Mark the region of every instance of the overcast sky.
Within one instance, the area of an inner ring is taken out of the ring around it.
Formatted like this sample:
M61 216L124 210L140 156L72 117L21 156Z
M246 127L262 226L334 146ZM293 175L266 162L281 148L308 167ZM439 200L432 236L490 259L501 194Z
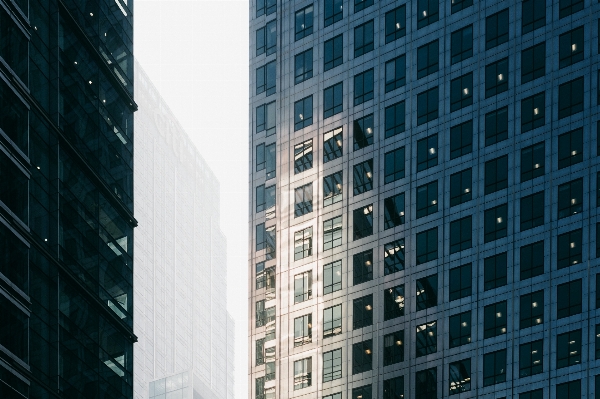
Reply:
M248 1L227 0L134 0L134 54L219 180L221 200L221 227L227 239L228 275L228 309L236 323L235 373L236 385L236 399L247 398L247 296L248 164Z

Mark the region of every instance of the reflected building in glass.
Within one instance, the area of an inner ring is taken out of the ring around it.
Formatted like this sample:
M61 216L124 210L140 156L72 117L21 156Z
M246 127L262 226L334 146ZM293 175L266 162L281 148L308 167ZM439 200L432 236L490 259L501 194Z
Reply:
M536 399L541 398L600 398L600 244L599 111L600 44L598 38L600 3L589 0L442 0L395 1L353 0L250 1L250 146L249 299L249 398L412 399L459 397Z

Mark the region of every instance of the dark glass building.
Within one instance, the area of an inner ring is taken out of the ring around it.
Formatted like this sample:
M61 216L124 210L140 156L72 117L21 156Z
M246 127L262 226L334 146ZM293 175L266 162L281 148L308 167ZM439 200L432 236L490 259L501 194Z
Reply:
M126 0L75 1L71 0L0 0L0 398L132 398L133 349L135 339L132 316L133 244L133 131L132 116L136 106L133 100L132 4Z
M600 3L595 0L402 0L251 0L250 5L250 182L249 313L251 399L304 397L334 399L520 398L600 398L600 228L599 51Z

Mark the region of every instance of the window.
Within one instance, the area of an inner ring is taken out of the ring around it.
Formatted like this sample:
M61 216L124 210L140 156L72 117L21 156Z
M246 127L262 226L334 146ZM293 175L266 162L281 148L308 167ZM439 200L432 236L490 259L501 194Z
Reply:
M323 118L327 118L336 114L342 112L343 106L343 86L342 82L339 83L324 89L324 99Z
M417 51L417 79L427 76L438 71L439 69L439 41L435 40L418 48Z
M437 352L437 327L436 322L432 322L417 326L416 330L416 357L426 356L426 355Z
M295 40L297 41L303 38L312 34L313 30L313 4L300 10L295 13Z
M484 307L484 338L489 338L504 334L507 332L507 301L502 301L497 303L490 305Z
M485 75L485 80L486 98L499 94L508 90L508 58L504 58L486 66Z
M294 347L301 346L312 342L312 314L308 314L294 319Z
M363 372L372 370L372 359L373 349L372 340L370 339L352 345L352 374L358 374Z
M497 110L490 112L485 115L485 145L487 146L492 145L507 139L508 137L508 107L504 107Z
M255 386L256 394L255 399L264 399L264 393L265 391L264 386L265 382L265 378L264 376L255 379Z
M336 393L331 395L323 396L323 399L342 399L342 393L340 392Z
M472 216L469 216L450 222L450 254L452 254L472 247Z
M545 125L545 92L541 92L533 96L526 98L521 101L521 132L523 133Z
M595 328L595 360L596 360L600 359L600 324L597 324ZM598 386L598 385L599 384L595 385Z
M559 119L567 117L583 111L584 101L583 97L584 89L584 78L580 76L580 78L570 81L559 86L559 100L558 109Z
M373 159L370 159L354 166L353 171L354 180L353 183L353 191L354 195L356 195L369 191L373 188Z
M324 136L324 148L323 163L326 163L342 156L342 128L340 127L325 133ZM341 184L341 178L340 181Z
M323 382L327 382L341 378L342 374L342 349L341 348L334 350L323 353Z
M256 148L256 171L265 170L266 174L266 180L270 179L276 176L276 142L268 145L263 144L259 144Z
M449 321L449 347L452 348L468 344L471 342L471 311L467 311L462 313L450 316Z
M265 339L263 338L255 340L255 358L256 366L258 366L264 364L265 356L265 349L264 347Z
M371 204L353 211L353 239L355 240L369 236L373 234L373 208L372 204Z
M406 59L405 55L401 55L386 62L385 65L385 92L387 93L392 91L405 85L406 83Z
M546 47L546 42L543 42L523 50L521 56L521 71L522 75L521 79L521 83L527 83L545 75Z
M451 301L459 299L470 296L472 292L472 267L471 262L467 264L450 269L449 274L449 284L450 288L449 295L449 300Z
M404 399L404 376L399 376L390 379L384 380L383 387L383 399Z
M341 246L342 242L342 217L338 216L324 221L323 226L324 235L323 246L323 250L326 250Z
M358 74L354 76L354 104L355 106L367 101L373 99L374 91L374 71L372 68L368 70Z
M384 244L384 275L392 274L398 271L404 270L405 258L404 239L400 239Z
M600 308L600 290L597 288L596 291L596 309ZM596 274L596 287L598 287L600 287L600 273L598 274Z
M582 340L581 342L582 335L581 330L576 330L557 335L556 346L556 367L557 369L578 364L581 362L581 350Z
M578 229L559 235L557 238L557 268L559 269L571 266L582 262L582 229Z
M424 263L438 258L438 238L437 227L433 228L419 233L417 233L417 247L416 251L417 261L417 265Z
M522 4L522 34L525 34L541 27L545 26L546 14L546 0L524 0Z
M522 198L520 204L520 216L521 220L520 225L520 231L524 231L544 224L544 192L542 191Z
M507 203L487 210L486 209L484 215L484 242L487 243L507 236Z
M312 201L313 197L312 192L312 182L295 189L295 202L294 206L295 212L294 211L295 218L312 212Z
M341 290L342 286L342 262L343 261L340 260L330 263L324 265L323 274L323 294L325 295L336 291Z
M294 146L294 173L297 174L312 168L313 158L313 152L312 139L299 144Z
M272 20L266 24L263 28L258 29L256 32L256 55L266 54L267 56L272 54L276 52L277 40L276 24L276 20Z
M417 95L417 126L427 122L432 121L438 118L438 111L439 101L438 86L428 90Z
M342 199L342 171L340 171L324 177L323 182L323 188L324 206L332 205L341 201Z
M258 17L262 15L269 15L275 12L277 8L277 1L275 0L257 0L257 12L256 16Z
M450 132L450 159L454 159L470 153L472 152L473 130L473 120L468 121L455 126L451 127Z
M386 366L398 363L404 361L404 330L399 331L384 335L384 346L383 365Z
M357 285L365 282L373 280L373 250L368 250L353 255L353 285Z
M294 303L298 303L303 302L312 298L312 271L307 271L294 276Z
M484 355L483 373L484 379L483 386L488 386L504 382L506 381L506 350L502 350L490 353Z
M405 303L404 292L404 285L401 285L389 288L384 290L384 322L404 315L404 307Z
M264 223L256 225L256 250L257 252L261 250L266 249L266 259L269 260L275 258L275 226L273 226L266 228Z
M437 212L438 184L437 179L436 181L417 187L417 202L416 217L419 218L424 217Z
M366 385L357 388L353 388L352 391L352 399L372 399L372 386L370 385Z
M268 137L275 134L276 129L276 114L275 101L256 107L256 116L257 120L256 125L256 129L257 133L264 131L266 131L266 136Z
M405 36L406 32L406 6L402 5L390 11L385 14L385 39L386 44Z
M449 364L449 395L458 394L462 392L466 392L471 390L471 359L465 359L459 361L453 362Z
M341 34L337 36L324 42L324 71L327 71L343 63L343 35Z
M398 134L405 131L405 103L406 102L402 101L385 108L385 138L389 138Z
M355 5L354 11L355 13L361 11L370 6L373 5L373 0L354 0L354 7Z
M421 399L437 399L437 378L436 367L424 370L415 372L415 397Z
M431 307L437 306L438 288L438 278L436 274L422 278L416 280L416 311L427 309Z
M595 239L596 245L596 258L600 257L600 240L597 239L600 238L600 223L597 223L596 226L596 241Z
M295 241L294 256L294 260L299 260L307 257L312 255L312 227L310 227L305 229L295 232Z
M486 18L486 51L501 44L508 42L509 31L509 11L508 8Z
M544 317L544 291L540 290L529 294L521 295L520 300L520 329L523 329L535 326L543 323Z
M276 61L271 61L263 66L256 69L256 95L266 92L266 96L270 96L276 92Z
M453 14L460 11L473 5L473 0L454 0L452 1L451 2L451 13Z
M435 22L439 19L439 0L417 0L417 28L420 29Z
M358 26L354 30L354 56L355 58L365 54L373 50L374 48L374 24L373 20L372 20Z
M521 181L527 181L544 175L545 154L544 141L531 146L521 149Z
M532 244L521 247L520 254L520 279L523 280L540 275L544 273L544 241L540 241Z
M403 193L384 199L384 230L395 227L404 223L404 193Z
M310 49L296 55L295 58L295 76L294 80L295 84L300 83L312 77L313 75L313 48Z
M519 377L526 377L541 373L543 372L543 340L538 340L520 345L519 356Z
M561 169L578 163L583 161L583 129L581 128L562 134L558 136L558 167Z
M384 162L384 185L389 183L400 179L404 177L405 169L405 159L404 146L389 152L385 153Z
M437 146L438 148L438 138L437 134L434 134L418 141L417 144L417 171L421 171L437 165L438 163Z
M312 378L312 358L308 358L302 359L294 362L294 390L296 390L311 386Z
M450 108L451 112L453 112L460 109L473 104L473 73L469 73L462 76L451 81L450 96Z
M583 198L583 179L578 179L558 186L558 219L574 215L582 212Z
M312 125L313 119L313 99L311 95L300 100L294 103L294 130L296 131L308 126Z
M255 303L255 310L256 308L255 317L255 324L256 328L265 326L266 322L265 300L260 300Z
M276 191L276 186L272 185L267 187L266 188L264 184L256 187L256 213L266 211L266 220L273 218L275 215Z
M485 163L485 195L507 188L508 184L508 156L506 155L501 157L496 158Z
M474 26L470 25L466 27L456 31L451 34L451 65L469 58L472 57L473 53L473 27Z
M373 136L374 131L373 114L368 115L354 121L353 127L354 129L354 149L355 151L366 147L373 144Z
M267 276L269 269L273 269L271 267L266 270L265 269L265 261L256 263L256 288L254 289L258 290L266 287L267 285Z
M561 298L557 303L557 319L573 316L582 312L582 280L581 279L561 284L557 286L557 298Z
M572 381L556 385L556 398L567 399L576 399L581 398L581 380ZM580 3L583 4L583 2Z
M323 338L327 338L342 333L342 304L324 309L324 315L323 319L324 321L323 334Z
M335 23L342 20L343 16L343 0L325 0L324 13L324 28Z
M584 0L559 0L559 18L562 18L584 9Z
M353 304L353 330L373 325L373 296L371 293L370 295L364 296L360 298L354 299Z
M507 252L488 257L484 259L484 289L485 291L507 285Z

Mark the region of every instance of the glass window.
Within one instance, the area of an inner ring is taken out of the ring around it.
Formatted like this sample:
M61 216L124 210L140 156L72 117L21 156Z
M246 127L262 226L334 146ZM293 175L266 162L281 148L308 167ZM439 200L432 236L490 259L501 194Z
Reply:
M302 359L294 362L294 390L296 390L311 386L312 380L312 358L308 358Z
M404 192L396 195L384 199L384 230L398 226L404 223L405 219L405 210L404 212L405 201Z
M469 7L473 5L473 0L451 0L451 13L453 14L464 9Z
M358 57L367 53L374 49L374 24L373 20L372 20L358 26L354 30L354 57Z
M486 50L490 49L508 41L509 31L509 11L508 8L486 18Z
M596 360L600 359L600 324L597 324L595 328L595 360ZM596 385L597 386L598 386L597 382Z
M419 218L427 216L437 212L438 208L437 206L438 196L438 184L437 179L436 181L417 187L417 202L416 217Z
M364 207L362 207L353 211L353 239L355 240L369 236L373 234L373 208L372 204L371 204Z
M343 63L343 35L341 34L337 36L324 42L324 71L327 71Z
M437 324L436 321L417 326L416 331L416 357L426 356L426 355L437 352Z
M388 334L383 336L384 344L384 358L383 362L384 366L395 364L404 361L404 330L399 331Z
M504 252L499 254L488 257L484 259L484 289L485 291L507 285L507 253Z
M312 182L302 186L295 189L294 217L298 217L312 212L313 208L312 199L313 201Z
M312 139L299 144L294 146L294 173L297 174L312 168L313 160L313 152Z
M372 370L373 347L371 339L352 344L352 374L358 374L363 372Z
M418 48L417 51L417 79L427 76L438 71L439 69L439 40L435 40Z
M544 319L544 290L540 290L529 294L520 295L520 329L523 329L535 326L543 323Z
M341 348L334 350L323 353L323 382L326 382L338 379L342 377L342 349Z
M255 324L257 328L259 327L263 327L266 323L265 301L266 300L260 300L255 303L255 310L256 308L255 317Z
M453 206L469 201L472 197L472 170L469 168L451 175L450 178L450 205Z
M544 224L544 193L543 191L521 198L520 204L520 231L523 231L540 226Z
M324 28L335 23L342 20L343 16L343 0L325 0L324 11Z
M338 260L324 265L323 270L323 291L324 295L340 290L341 290L342 286L342 261Z
M265 349L264 347L265 339L263 338L255 340L256 355L255 356L256 366L264 364L265 356Z
M582 313L582 279L576 280L561 284L557 286L557 298L561 298L557 303L557 319L568 317Z
M526 98L521 101L521 132L523 133L545 125L545 92L542 92L527 98Z
M342 399L342 393L340 392L337 393L325 396L323 396L323 399Z
M0 344L9 351L25 363L29 363L29 317L14 305L4 296L0 294Z
M264 386L265 382L265 378L264 376L255 379L255 391L256 391L255 395L255 399L264 399L264 393L265 391Z
M396 57L385 63L385 92L387 93L392 91L405 85L406 83L406 59L405 55L401 55Z
M301 346L312 342L312 314L308 314L294 319L294 347Z
M522 5L522 34L525 34L541 27L545 26L546 14L546 0L523 0Z
M452 33L451 36L451 65L469 58L473 56L473 26L469 25Z
M450 254L452 254L472 247L472 216L468 216L463 218L450 222Z
M270 96L276 92L276 61L271 61L263 66L256 69L256 95L266 92L266 96Z
M400 239L384 244L384 275L392 274L398 271L404 270L405 258L404 239Z
M390 320L404 315L405 305L404 289L404 285L399 285L394 287L388 288L384 290L384 321Z
M436 367L428 369L415 372L415 394L417 398L422 399L437 399L437 376Z
M373 325L373 297L371 293L370 295L364 296L360 298L354 299L353 304L353 330Z
M451 81L450 96L450 108L451 112L453 112L473 104L473 73L468 73Z
M584 77L579 78L560 85L559 88L558 115L560 119L570 116L583 111L584 101Z
M508 90L508 58L504 58L486 66L485 75L485 80L486 98L499 94Z
M417 142L417 171L421 171L437 165L438 163L438 138L437 134L434 134L418 141Z
M470 296L472 292L472 267L471 262L467 264L450 269L449 274L449 300L451 301L462 298Z
M527 83L545 75L546 53L546 42L543 42L526 49L521 52L521 83Z
M354 7L355 5L354 11L355 13L361 11L366 8L372 5L373 5L373 0L354 0Z
M450 316L449 321L449 347L452 348L464 345L471 343L471 311L467 311L462 313Z
M405 159L404 146L389 152L385 153L384 162L384 184L386 184L400 179L404 177L405 171Z
M266 54L267 56L272 54L276 52L277 41L276 20L272 20L266 24L263 28L261 28L256 31L256 55Z
M416 309L417 311L426 309L432 307L437 306L438 288L438 278L436 274L422 278L416 280Z
M450 132L450 159L454 159L470 153L472 152L473 132L473 120L468 121L455 126L451 127Z
M257 120L256 125L256 129L257 133L264 131L266 131L266 136L268 137L276 133L276 105L275 101L256 107L256 115Z
M294 103L294 130L296 131L308 126L312 125L313 119L313 100L312 95L299 100Z
M307 271L302 273L301 273L294 276L294 303L300 303L312 298L312 271Z
M324 314L323 318L324 322L323 331L323 338L327 338L342 333L342 304L324 309Z
M385 13L385 40L386 44L405 36L406 32L406 6L402 5L390 11Z
M323 93L324 99L323 118L327 118L332 116L338 113L342 112L343 106L343 83L341 82L325 89Z
M342 201L342 171L340 171L324 177L323 182L323 188L324 206L328 206L336 203Z
M583 180L581 178L558 186L558 217L559 219L574 215L583 211Z
M428 90L417 95L417 126L427 122L432 121L438 118L439 96L439 90L437 86L433 88Z
M297 84L302 82L312 77L313 75L313 48L300 53L295 56L295 72L294 83Z
M458 394L462 392L466 392L471 390L471 359L465 359L459 361L453 362L449 364L449 395Z
M360 163L354 166L353 171L354 182L353 180L353 191L354 195L356 195L372 190L373 186L373 159L371 159Z
M372 385L367 385L359 387L352 389L352 399L372 399Z
M537 340L529 343L521 344L519 350L519 377L525 377L535 375L543 372L543 340Z
M419 233L418 232L416 237L417 239L417 248L416 250L417 264L425 263L432 260L437 259L438 255L438 238L437 227L433 228Z
M574 380L576 381L571 381L564 383L556 385L556 398L567 399L576 399L581 398L581 380ZM583 1L580 2L583 4Z
M507 188L508 184L508 156L505 155L486 162L485 165L485 195Z
M266 211L266 219L269 220L275 216L276 190L276 185L267 186L266 188L264 184L256 187L256 213Z
M571 266L582 262L582 229L578 229L559 235L557 238L557 268L559 269Z
M0 183L0 199L23 223L28 224L29 214L28 204L29 190L29 179L22 169L17 166L18 161L14 161L2 153L0 155L0 178L2 183ZM3 114L10 111L2 108L0 112ZM34 184L31 189L33 190L39 186ZM12 117L18 118L13 113ZM7 266L11 268L14 267L13 265ZM27 268L26 262L24 267ZM33 166L29 169L33 170Z
M256 263L256 285L255 289L258 290L264 288L265 288L266 284L265 262L263 261L264 262L260 262Z
M584 6L584 0L559 0L559 18L563 18L579 11L583 10Z
M556 368L558 369L582 363L581 362L582 334L581 330L576 330L557 335L556 346Z
M324 134L324 148L323 163L326 163L342 156L342 127L329 131Z
M487 243L507 236L507 203L487 210L486 209L484 215L484 242Z
M312 245L313 241L312 234L312 226L298 231L294 233L294 260L299 260L307 257L312 255Z
M523 148L521 151L521 181L527 181L544 175L545 153L544 142L540 142L528 147Z
M295 12L295 39L296 41L301 39L312 34L313 30L313 4L304 8L300 10Z
M485 115L485 145L487 146L492 145L505 140L508 138L508 107L504 107L497 110L490 112Z
M257 14L256 16L258 17L262 15L269 15L273 13L277 10L277 1L275 0L257 0Z
M261 250L266 249L267 260L273 259L275 256L275 226L270 227L266 228L264 223L256 225L256 250L257 252Z
M405 395L404 394L404 378L405 377L401 376L396 377L384 380L383 385L383 399L404 399Z
M353 255L353 285L357 285L365 282L373 280L373 249L365 251Z
M507 301L502 301L497 303L490 305L484 307L484 338L489 338L504 334L507 332Z
M358 74L354 76L354 106L358 105L369 100L372 100L374 95L374 71L372 68L368 70Z
M528 245L522 246L520 250L520 279L522 280L540 275L544 273L544 241L540 241Z
M385 138L389 138L398 134L405 131L405 101L401 101L385 108Z
M374 131L373 114L368 115L363 117L355 120L353 124L354 134L353 133L354 141L354 149L355 151L366 147L373 144Z
M435 22L439 19L439 0L417 0L417 28L420 29Z
M484 354L484 358L483 371L484 381L483 383L484 387L504 382L506 381L506 350L500 350L492 353Z
M558 136L558 168L561 169L578 163L583 161L583 129L579 128L569 132L562 134Z
M326 250L341 246L342 242L342 217L338 216L324 221L323 224L324 237L323 246L323 250Z

